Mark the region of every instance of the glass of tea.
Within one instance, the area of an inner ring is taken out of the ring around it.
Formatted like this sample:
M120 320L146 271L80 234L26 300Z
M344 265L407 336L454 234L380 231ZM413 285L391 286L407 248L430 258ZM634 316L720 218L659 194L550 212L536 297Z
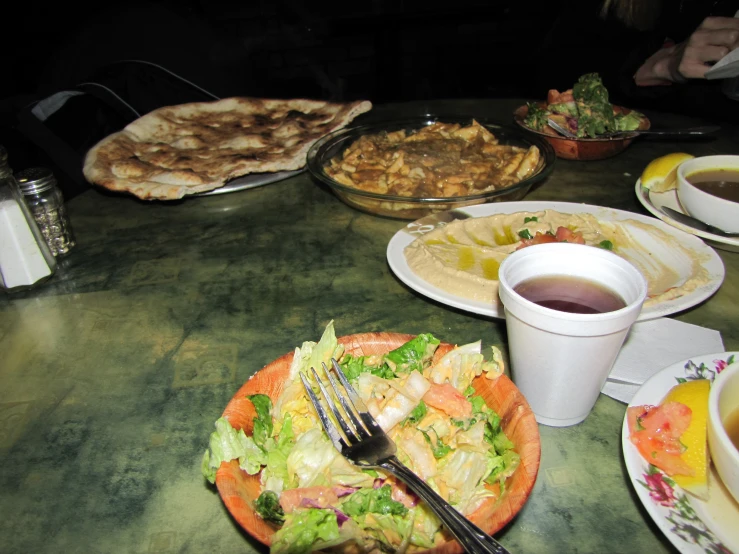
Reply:
M739 502L739 361L726 367L715 377L709 396L708 425L708 441L711 459L722 482L734 498Z
M564 243L555 243L530 246L513 253L504 260L499 269L499 293L505 312L512 378L529 402L538 422L552 426L568 426L582 422L591 411L605 382L630 328L638 316L647 293L647 281L636 267L614 253L598 247Z

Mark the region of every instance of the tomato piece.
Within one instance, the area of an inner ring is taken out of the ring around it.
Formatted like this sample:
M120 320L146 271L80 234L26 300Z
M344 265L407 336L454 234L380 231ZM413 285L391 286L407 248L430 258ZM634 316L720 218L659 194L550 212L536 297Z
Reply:
M557 89L549 89L547 96L547 104L553 104L570 102L574 102L574 97L572 88L560 93Z
M535 236L529 239L523 239L517 249L518 250L530 246L542 244L561 242L565 242L584 245L585 241L581 233L572 231L565 227L559 226L555 234L537 232Z
M684 448L679 439L688 427L692 418L692 411L689 407L677 402L667 402L658 406L647 405L630 407L627 411L627 421L629 429L629 437L645 460L671 476L678 475L694 475L694 470L681 458Z
M451 417L460 418L467 418L471 416L472 412L472 406L465 396L460 393L455 387L448 383L440 384L432 383L430 388L424 395L422 399L426 404L442 411Z
M565 227L561 226L557 230L555 234L556 240L560 242L566 242L578 244L585 244L585 241L581 233L573 231Z
M530 246L541 244L553 243L558 242L554 235L546 233L537 232L535 236L529 239L523 239L520 244L517 248L517 250Z

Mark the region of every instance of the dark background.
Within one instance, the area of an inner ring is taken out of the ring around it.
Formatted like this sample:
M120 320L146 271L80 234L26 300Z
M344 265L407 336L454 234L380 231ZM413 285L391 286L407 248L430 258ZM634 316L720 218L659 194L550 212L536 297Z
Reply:
M3 50L7 67L0 97L0 144L7 146L14 169L50 163L44 152L17 130L17 115L35 101L58 91L71 90L94 77L96 69L119 60L145 60L162 66L219 97L242 96L285 98L303 97L339 101L370 99L374 104L429 99L518 97L544 100L548 88L566 89L584 72L600 72L614 102L634 108L658 108L699 114L709 102L666 103L663 98L631 98L622 83L634 73L634 63L661 44L660 32L631 31L617 21L598 19L599 2L587 0L368 0L361 2L278 0L247 0L237 3L220 0L184 0L180 2L113 2L97 5L17 3L13 24L5 26ZM683 0L679 5L694 3L706 13L715 1ZM152 102L179 103L179 98L167 102L165 89ZM685 20L685 29L692 29L701 19Z

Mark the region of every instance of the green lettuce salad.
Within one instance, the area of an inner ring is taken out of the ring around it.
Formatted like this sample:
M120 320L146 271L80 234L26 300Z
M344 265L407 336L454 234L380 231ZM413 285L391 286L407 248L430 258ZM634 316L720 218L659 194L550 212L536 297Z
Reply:
M504 435L500 418L475 391L471 381L480 374L495 380L504 370L500 353L494 346L490 361L482 355L480 341L455 348L432 365L432 359L440 341L429 334L421 334L388 354L373 356L352 356L337 342L332 321L326 328L319 342L304 342L295 352L285 389L273 404L269 397L257 393L249 397L256 411L252 436L232 427L226 417L217 420L202 462L202 474L213 484L218 467L225 461L238 460L241 469L252 475L259 474L262 492L253 506L257 513L276 528L270 552L274 554L300 554L326 549L359 546L362 551L411 552L429 548L450 538L432 511L401 483L381 470L360 469L344 458L329 441L304 390L299 374L335 357L372 414L398 446L397 457L463 514L470 515L486 500L505 490L505 483L521 462L513 443Z
M571 90L560 93L551 90L546 107L533 103L528 103L528 111L524 122L527 127L543 132L549 132L548 121L550 119L576 134L578 138L594 138L607 133L631 131L638 129L644 117L641 113L634 111L627 113L617 113L609 101L609 94L598 73L589 73L580 77Z

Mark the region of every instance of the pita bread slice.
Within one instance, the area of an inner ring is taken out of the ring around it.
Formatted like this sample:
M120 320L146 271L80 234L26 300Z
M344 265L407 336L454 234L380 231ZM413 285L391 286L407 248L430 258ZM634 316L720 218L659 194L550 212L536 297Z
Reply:
M338 103L301 99L288 100L244 98L229 98L218 101L186 104L159 108L136 120L120 131L105 138L87 152L83 172L88 181L113 191L128 192L142 199L172 200L218 188L233 178L247 174L295 170L305 166L307 151L321 136L346 126L357 116L372 109L369 101Z

